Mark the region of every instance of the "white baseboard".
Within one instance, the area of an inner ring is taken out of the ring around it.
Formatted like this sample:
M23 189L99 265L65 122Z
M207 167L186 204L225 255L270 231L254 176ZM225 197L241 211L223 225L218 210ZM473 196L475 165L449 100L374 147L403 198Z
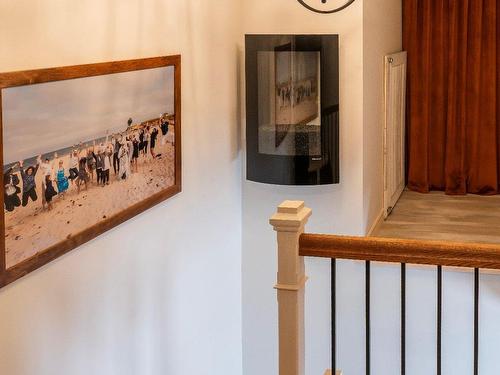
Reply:
M367 237L371 237L380 226L384 220L384 210L381 210L381 211L367 233Z

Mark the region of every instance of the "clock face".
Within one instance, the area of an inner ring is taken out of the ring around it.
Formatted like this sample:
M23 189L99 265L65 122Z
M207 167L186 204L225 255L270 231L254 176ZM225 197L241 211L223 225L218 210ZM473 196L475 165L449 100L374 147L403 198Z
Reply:
M333 13L344 9L350 5L355 1L353 0L298 0L301 4L310 10L319 13Z

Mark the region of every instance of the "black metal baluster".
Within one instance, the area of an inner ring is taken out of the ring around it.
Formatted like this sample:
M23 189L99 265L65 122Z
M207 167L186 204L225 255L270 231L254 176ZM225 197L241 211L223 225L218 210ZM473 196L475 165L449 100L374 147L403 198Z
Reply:
M438 266L437 271L437 365L437 375L442 375L442 266Z
M401 375L405 375L406 371L406 264L401 264Z
M480 273L479 269L476 268L474 272L474 375L479 375L479 293Z
M337 369L336 364L336 304L336 260L332 258L331 263L331 344L332 370L332 374L335 374Z
M371 290L370 289L371 269L370 262L366 260L365 267L365 309L366 309L365 313L366 323L365 321L366 333L365 346L366 364L366 375L370 375L371 365L371 341L370 332L371 334L370 327L370 294Z

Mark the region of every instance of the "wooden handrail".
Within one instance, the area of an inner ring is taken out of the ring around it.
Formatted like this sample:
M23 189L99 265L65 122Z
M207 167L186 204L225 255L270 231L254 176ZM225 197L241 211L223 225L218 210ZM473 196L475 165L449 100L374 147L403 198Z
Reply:
M462 243L384 238L341 236L303 233L299 238L299 256L321 257L328 258L373 261L427 265L433 265L463 267L491 269L500 269L500 245L471 243Z

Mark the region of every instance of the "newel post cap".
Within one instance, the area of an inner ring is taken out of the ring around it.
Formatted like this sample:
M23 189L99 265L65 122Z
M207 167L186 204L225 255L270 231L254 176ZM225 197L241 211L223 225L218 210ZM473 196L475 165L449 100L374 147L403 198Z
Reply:
M304 201L294 201L286 200L278 206L277 212L270 218L270 223L274 228L275 231L296 231L307 223L309 217L311 216L312 212L311 208L305 207Z

